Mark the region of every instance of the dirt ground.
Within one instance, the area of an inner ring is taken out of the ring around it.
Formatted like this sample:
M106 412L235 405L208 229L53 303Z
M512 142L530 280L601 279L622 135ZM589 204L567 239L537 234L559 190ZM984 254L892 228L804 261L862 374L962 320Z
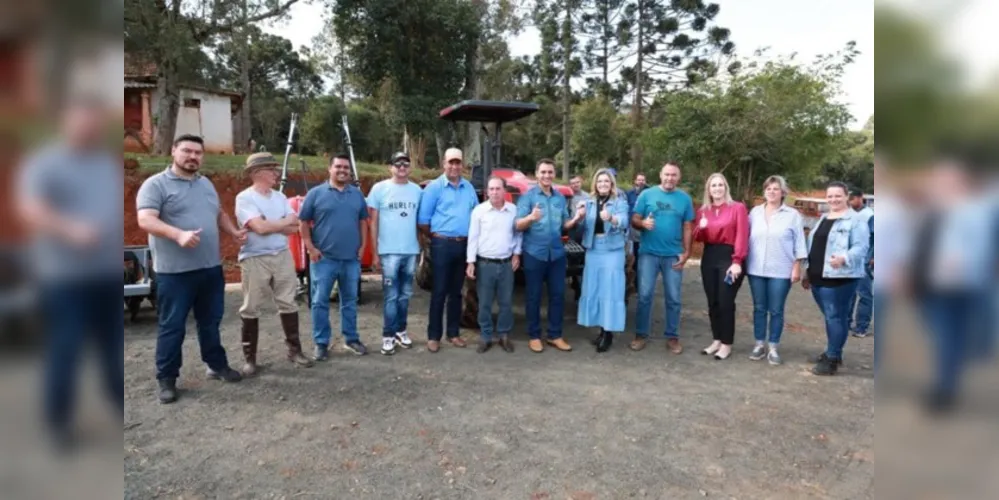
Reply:
M685 272L682 336L688 349L680 357L668 354L660 338L638 354L627 349L628 333L608 354L597 355L587 342L595 332L575 326L575 304L567 301L566 336L575 352L534 354L527 351L522 289L515 300L517 353L507 354L496 348L484 355L447 347L435 356L424 349L429 294L418 289L412 302L409 328L418 346L391 357L347 355L339 345L331 360L311 369L297 369L285 362L276 318L263 320L260 359L267 369L257 377L232 386L206 380L191 323L185 351L179 403L163 407L155 400L154 359L156 329L154 311L147 309L134 324L126 321L124 466L125 498L252 498L501 499L738 498L872 498L874 477L874 380L871 368L873 339L849 339L841 376L822 380L809 374L806 357L823 350L822 320L810 295L796 286L789 300L781 368L748 360L752 343L751 300L747 284L740 292L736 355L722 363L698 354L711 341L704 295L696 268ZM366 282L358 320L363 341L376 352L382 326L379 285ZM227 311L222 334L232 364L239 367L238 291L227 294ZM654 312L654 331L663 331L663 304L660 296ZM312 348L305 306L302 313L307 350ZM476 340L476 332L464 331L465 339ZM340 324L334 303L334 332Z

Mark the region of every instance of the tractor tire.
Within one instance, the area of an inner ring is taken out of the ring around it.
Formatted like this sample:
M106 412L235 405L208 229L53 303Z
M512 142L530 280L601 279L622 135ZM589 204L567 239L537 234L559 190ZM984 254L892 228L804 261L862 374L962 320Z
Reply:
M476 282L466 278L462 298L463 305L462 309L461 324L462 328L477 330L479 329L478 319L479 303L477 292Z
M422 245L418 260L417 270L415 274L415 281L420 288L426 291L432 291L433 283L433 272L432 263L430 255L430 250L428 246Z

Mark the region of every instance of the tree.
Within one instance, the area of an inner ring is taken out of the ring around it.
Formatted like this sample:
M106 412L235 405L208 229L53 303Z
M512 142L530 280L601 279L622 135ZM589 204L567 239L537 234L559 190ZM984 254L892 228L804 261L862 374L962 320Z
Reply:
M684 165L688 178L703 178L714 171L726 174L736 196L751 200L766 176L778 173L785 175L793 185L810 186L821 166L843 146L841 138L851 117L844 105L835 102L843 69L857 54L852 42L840 53L819 58L808 67L797 66L786 60L750 64L748 71L729 80L705 82L686 90L660 94L657 105L662 107L662 124L645 133L643 145L658 158L676 158Z
M614 128L615 122L618 114L610 102L603 98L596 98L577 104L573 109L573 120L574 126L571 138L573 152L580 162L589 167L602 167L607 165L614 156L618 141Z
M317 153L329 153L338 151L342 143L341 118L345 111L345 104L336 96L327 95L314 99L302 117L300 127L300 142L303 147Z
M156 64L159 89L161 96L156 114L156 124L154 152L162 155L170 150L174 138L179 101L180 73L192 46L201 47L214 36L228 33L258 22L283 16L297 0L143 0L125 0L125 45L135 50L138 57Z
M586 39L584 50L584 58L587 74L587 85L591 94L608 99L616 107L620 106L626 92L626 85L618 80L617 75L627 60L626 50L630 43L629 21L626 16L626 0L588 0L583 9L579 31L581 38Z
M389 82L397 91L397 103L405 134L409 137L411 157L419 164L424 159L420 153L425 150L426 138L434 135L437 111L450 104L463 90L471 63L468 46L478 40L480 25L472 4L463 0L413 0L402 2L395 0L330 0L336 39L346 58L346 68L357 77L359 90L363 95L374 96Z

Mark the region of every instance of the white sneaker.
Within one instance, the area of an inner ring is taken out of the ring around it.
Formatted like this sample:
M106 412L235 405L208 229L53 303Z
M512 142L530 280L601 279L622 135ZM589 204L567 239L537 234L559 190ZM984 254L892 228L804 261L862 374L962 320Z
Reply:
M393 338L383 338L383 341L381 351L382 355L391 355L395 354L395 344L396 340Z
M394 342L401 347L405 349L409 349L413 347L413 343L409 336L407 332L398 332L394 338Z

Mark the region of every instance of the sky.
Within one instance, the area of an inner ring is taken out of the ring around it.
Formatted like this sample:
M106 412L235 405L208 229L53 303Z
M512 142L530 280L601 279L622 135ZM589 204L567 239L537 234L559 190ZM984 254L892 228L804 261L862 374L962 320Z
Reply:
M817 55L834 52L844 47L847 42L855 41L861 54L847 70L842 83L840 101L847 105L854 118L852 128L860 128L874 112L873 5L872 0L719 0L721 8L716 24L730 29L739 54L749 56L758 48L769 47L774 54L798 53L798 60L809 62ZM291 19L278 26L270 27L267 31L290 39L294 46L310 45L312 37L325 27L322 22L322 5L294 4L291 10ZM537 31L530 28L511 41L511 52L515 55L535 54L538 50L539 42ZM904 3L916 3L917 0L892 0ZM989 47L988 42L982 42L979 47ZM984 0L979 3L993 3Z

